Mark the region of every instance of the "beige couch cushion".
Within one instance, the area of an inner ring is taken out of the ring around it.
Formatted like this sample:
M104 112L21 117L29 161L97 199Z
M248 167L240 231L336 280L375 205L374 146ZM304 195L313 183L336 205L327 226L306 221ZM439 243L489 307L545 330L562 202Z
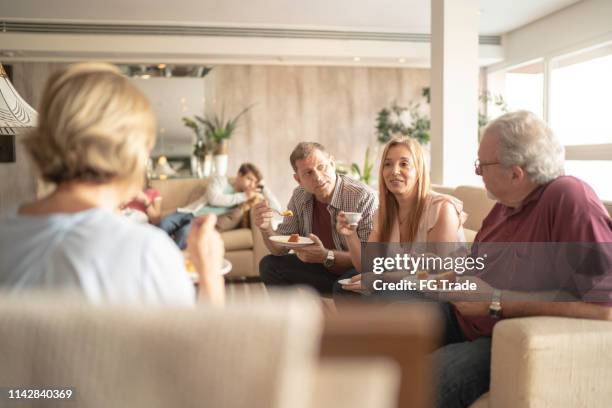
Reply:
M251 229L243 228L227 231L221 233L221 237L224 243L226 251L249 249L253 249L253 234Z
M151 180L151 186L160 192L162 199L162 217L175 211L178 207L182 207L200 198L206 191L207 179L193 179L189 178L186 179Z
M381 358L368 358L359 357L355 358L333 358L322 360L318 372L312 406L314 408L328 407L365 408L375 407L380 408L394 408L398 406L398 394L400 374L399 367L393 361Z
M612 217L612 201L604 201L604 205L606 208L610 216Z
M464 211L469 215L464 225L465 237L468 242L473 242L477 232L480 228L483 220L492 208L495 202L487 197L485 189L481 187L469 186L460 186L455 188L438 185L433 185L432 189L437 192L454 196L463 202Z
M464 227L464 232L466 240L466 242L473 243L474 240L477 233L477 231L471 229L465 228Z
M488 392L484 394L469 407L470 408L489 408L489 394Z
M463 202L464 206L464 211L468 214L468 218L464 226L465 228L476 231L480 229L483 220L494 205L496 203L487 197L485 189L481 187L467 186L458 186L453 194L453 195Z
M232 265L232 271L225 277L230 278L255 277L259 276L258 262L255 264L252 248L247 250L242 250L226 251L225 257Z

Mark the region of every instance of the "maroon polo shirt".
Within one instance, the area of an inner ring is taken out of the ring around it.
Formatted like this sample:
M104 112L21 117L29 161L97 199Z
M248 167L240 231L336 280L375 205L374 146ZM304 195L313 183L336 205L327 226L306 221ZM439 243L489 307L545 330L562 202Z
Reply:
M573 280L579 282L579 287L596 287L607 299L604 304L612 305L612 271L609 267L612 263L610 251L612 247L612 221L601 201L588 184L574 177L568 176L560 176L554 180L533 190L517 208L511 208L497 202L485 219L474 241L475 247L492 243L532 243L531 246L546 245L537 243L606 243L602 262L604 273L589 275L588 271ZM506 289L495 284L500 278L505 282L500 286L512 286L516 290L527 289L519 287L527 282L535 289L545 287L546 282L553 282L559 278L555 273L555 267L544 265L535 266L533 257L528 265L521 265L518 258L516 267L504 265L514 276L497 277L488 275L486 269L478 276L495 287ZM472 341L481 336L490 336L496 320L489 317L478 317L464 316L456 310L457 319L466 337ZM529 276L520 276L523 269L530 269ZM573 293L579 297L582 293ZM549 248L553 245L547 244Z
M325 248L331 249L335 248L332 235L332 223L331 216L327 208L328 204L320 202L313 197L313 210L312 229L312 233L318 237L322 242Z

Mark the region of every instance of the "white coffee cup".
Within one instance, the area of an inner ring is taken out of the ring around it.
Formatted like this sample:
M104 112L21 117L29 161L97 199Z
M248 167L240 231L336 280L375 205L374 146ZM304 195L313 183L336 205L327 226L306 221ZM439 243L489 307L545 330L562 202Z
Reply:
M344 212L344 214L349 225L358 225L359 221L361 220L362 214L358 212Z

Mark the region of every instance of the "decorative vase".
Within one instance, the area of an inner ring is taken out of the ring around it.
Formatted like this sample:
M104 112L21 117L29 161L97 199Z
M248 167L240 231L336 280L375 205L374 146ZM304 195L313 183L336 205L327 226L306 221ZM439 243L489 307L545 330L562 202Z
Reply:
M229 156L226 154L219 154L214 156L214 160L215 174L219 175L220 176L224 176L227 174L228 160Z
M200 160L198 156L194 155L192 155L190 160L191 170L191 175L195 177L199 177L198 174L199 164Z
M227 139L222 139L216 145L214 154L217 155L227 155L229 151L229 140Z
M202 174L203 172L203 177L208 177L212 174L213 166L213 155L211 154L207 154L204 159Z
M212 172L213 162L213 158L212 154L208 154L204 157L196 156L192 156L191 161L191 169L192 175L198 178L205 178L210 176Z

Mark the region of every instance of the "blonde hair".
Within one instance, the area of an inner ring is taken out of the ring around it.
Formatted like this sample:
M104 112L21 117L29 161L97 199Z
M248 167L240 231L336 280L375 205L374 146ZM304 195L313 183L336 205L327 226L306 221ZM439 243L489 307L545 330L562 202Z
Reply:
M114 65L101 63L79 63L54 73L47 81L39 110L38 125L24 140L24 144L44 180L58 184L70 181L82 181L98 183L107 183L111 181L123 181L140 186L144 183L146 161L155 141L155 118L149 103L144 95L128 81Z
M417 191L414 202L413 209L403 227L403 234L409 242L413 241L416 236L418 230L419 222L423 214L427 196L430 190L430 183L429 174L421 146L417 140L407 137L395 137L388 142L383 151L379 173L379 198L380 202L378 215L379 235L380 242L389 241L393 225L398 216L398 204L396 198L387 188L383 175L384 162L390 149L397 146L403 146L407 148L411 156L413 165L416 171L416 182L415 187Z

